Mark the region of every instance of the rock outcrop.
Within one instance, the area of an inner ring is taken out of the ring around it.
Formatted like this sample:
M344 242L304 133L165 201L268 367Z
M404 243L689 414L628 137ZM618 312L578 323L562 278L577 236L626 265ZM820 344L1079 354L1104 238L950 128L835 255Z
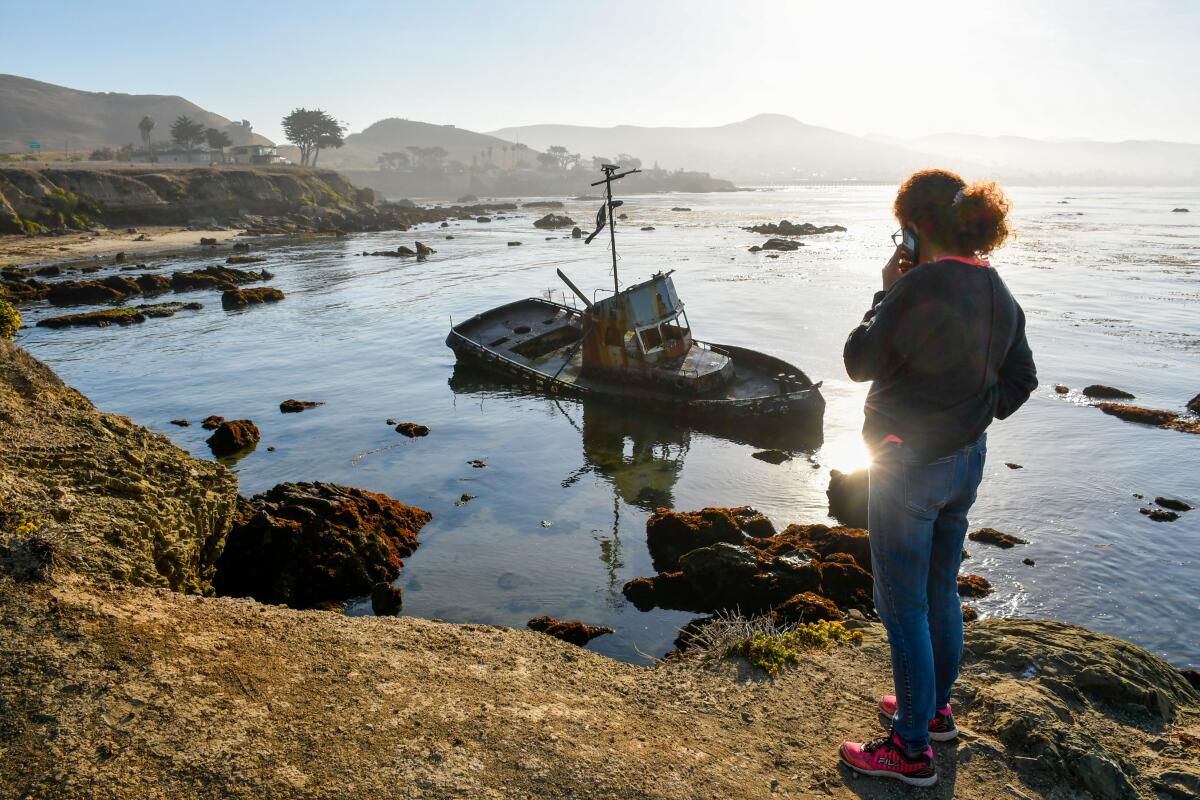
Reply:
M1149 409L1137 406L1107 402L1100 402L1095 406L1105 413L1126 421L1189 433L1200 434L1200 420L1189 419L1174 411L1158 409Z
M795 224L785 219L778 223L768 223L744 228L744 230L762 234L778 236L803 236L824 234L836 232L845 232L846 228L840 225L818 226L808 223Z
M421 222L439 222L447 213L397 204L375 203L374 192L362 192L335 171L289 167L199 167L192 169L162 169L149 164L109 169L73 168L66 169L7 166L0 170L0 233L28 233L48 230L81 229L96 221L109 225L186 225L202 219L207 224L246 228L254 232L347 231L403 229Z
M220 457L226 457L244 453L254 448L260 440L260 432L251 420L239 420L223 421L216 427L215 431L206 441L215 456Z
M228 310L243 308L253 305L278 302L284 299L285 295L283 291L273 287L256 287L247 289L235 288L225 290L222 295L222 307Z
M1134 399L1135 395L1121 389L1110 386L1098 384L1087 385L1082 391L1082 395L1092 399L1103 399L1107 400L1118 399Z
M829 485L826 492L829 504L829 514L843 524L855 528L868 528L868 505L869 473L867 469L861 469L847 474L833 468L831 471Z
M554 229L574 226L575 222L569 217L565 215L556 215L551 213L537 220L533 223L534 227L541 229Z
M384 495L355 488L318 482L281 484L250 499L239 498L236 517L218 564L215 586L219 594L252 597L264 603L280 603L298 608L329 607L353 597L372 594L374 586L396 580L405 558L416 549L418 531L432 516L429 512L400 503Z
M594 638L614 632L612 628L597 626L590 626L578 621L561 621L548 616L542 616L528 620L527 628L582 647Z
M48 368L16 346L0 341L0 470L0 497L16 498L36 526L36 540L47 549L54 564L100 581L168 588L186 592L209 593L217 559L228 531L237 496L236 478L221 465L195 460L164 437L133 424L127 418L97 412L85 397L62 383ZM28 539L10 538L0 543L0 550L16 551L32 546Z

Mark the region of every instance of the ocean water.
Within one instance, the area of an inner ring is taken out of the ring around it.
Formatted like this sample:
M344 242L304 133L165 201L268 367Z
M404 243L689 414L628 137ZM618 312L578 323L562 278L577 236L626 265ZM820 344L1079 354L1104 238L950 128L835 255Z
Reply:
M495 221L261 247L286 301L243 311L224 311L215 292L164 298L204 302L205 309L126 328L21 331L17 340L97 404L165 434L199 458L211 458L198 422L209 414L253 419L264 435L259 448L232 466L246 495L285 481L323 480L380 491L434 513L400 576L406 615L517 626L542 613L616 628L590 647L632 662L663 654L689 614L669 611L637 612L620 594L624 581L653 573L643 533L651 508L752 504L777 523L828 522L825 492L830 468L850 469L866 463L858 432L866 386L849 382L840 360L843 339L865 311L891 249L890 187L788 189L708 195L625 196L628 218L617 231L621 276L626 285L669 267L698 338L756 348L786 358L820 382L827 402L822 446L779 467L752 459L753 445L688 428L673 421L522 392L459 370L444 341L449 325L502 302L562 289L553 271L560 267L587 291L612 286L606 237L590 245L531 227L542 210ZM1024 308L1042 385L1015 418L992 426L985 479L970 522L1025 537L1031 544L1006 551L972 543L963 569L989 578L996 592L977 604L984 616L1017 615L1062 619L1127 638L1182 666L1200 666L1200 509L1159 524L1140 514L1137 494L1175 496L1200 506L1200 437L1123 422L1087 406L1077 391L1090 382L1116 385L1137 394L1137 404L1178 410L1200 390L1200 189L1013 188L1015 240L993 259ZM765 239L740 227L780 219L846 226L848 232L805 238L802 249L773 259L746 250ZM412 244L417 238L439 250L426 262L360 256L360 252ZM387 418L428 424L432 435L409 441L384 424ZM323 407L285 416L277 410L284 398L324 401ZM166 271L214 263L210 257L149 260ZM569 201L566 212L587 228L597 203ZM26 311L27 324L59 311L40 305ZM194 421L189 429L168 424L178 416ZM1068 396L1054 394L1056 382L1073 387ZM636 176L619 188L636 192ZM370 613L360 601L348 613Z

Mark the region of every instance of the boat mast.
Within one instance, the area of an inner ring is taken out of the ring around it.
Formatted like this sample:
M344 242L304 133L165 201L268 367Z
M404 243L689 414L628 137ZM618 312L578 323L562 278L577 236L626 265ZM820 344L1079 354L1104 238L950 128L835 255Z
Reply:
M591 186L597 186L603 182L606 187L606 196L605 200L608 225L609 225L611 250L613 267L614 293L619 293L617 258L615 240L615 217L613 213L614 203L612 193L612 181L622 178L627 175L640 172L640 169L632 169L622 173L614 174L619 169L619 165L605 164L600 167L605 176L604 180L592 183ZM615 205L620 205L619 200Z

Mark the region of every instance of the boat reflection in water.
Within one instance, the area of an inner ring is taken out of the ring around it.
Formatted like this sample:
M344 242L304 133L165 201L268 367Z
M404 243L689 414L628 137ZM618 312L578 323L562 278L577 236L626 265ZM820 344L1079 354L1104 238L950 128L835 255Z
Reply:
M613 488L611 529L593 532L608 575L608 604L616 609L625 604L621 591L620 503L652 514L658 508L674 508L674 491L695 435L707 435L758 448L779 448L793 455L810 455L822 445L822 427L819 419L807 425L792 419L789 425L778 419L730 420L671 419L659 414L640 412L636 407L599 398L554 398L515 377L509 380L490 371L474 369L468 364L455 364L449 383L456 395L483 398L538 398L557 409L568 423L581 435L582 464L562 480L562 488L570 488L591 473Z

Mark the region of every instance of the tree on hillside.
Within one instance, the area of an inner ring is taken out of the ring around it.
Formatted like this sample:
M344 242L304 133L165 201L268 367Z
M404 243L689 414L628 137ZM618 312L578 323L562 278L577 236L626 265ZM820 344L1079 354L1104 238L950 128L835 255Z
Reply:
M615 162L605 157L593 156L591 160L593 170L599 170L604 164L619 163L624 163L622 162Z
M443 148L439 146L428 147L412 146L406 148L412 155L412 159L415 167L422 168L436 169L442 167L444 159L448 156L448 152Z
M147 115L142 118L138 124L138 128L140 133L144 148L149 153L151 150L151 132L155 126L155 122L153 118Z
M642 165L641 159L626 153L618 153L616 163L627 169L639 169Z
M546 155L553 157L554 163L558 169L565 169L570 155L566 147L555 145L547 148Z
M232 141L229 135L223 131L212 128L205 129L205 139L208 146L212 149L220 151L223 157L224 153L224 148L232 145Z
M380 169L385 171L390 170L392 171L405 169L410 165L411 160L408 154L402 151L384 152L376 159Z
M339 122L323 110L298 108L283 119L282 124L287 140L298 147L301 152L301 164L315 166L321 148L340 147L344 144L344 134L347 126Z
M522 166L527 163L523 157L530 149L528 145L521 143L514 143L512 147L514 152L514 156L515 166Z
M557 156L546 151L545 153L539 153L537 157L538 164L545 169L561 169L561 164Z
M205 126L181 114L172 124L170 130L172 139L181 149L188 150L204 141L205 137Z

